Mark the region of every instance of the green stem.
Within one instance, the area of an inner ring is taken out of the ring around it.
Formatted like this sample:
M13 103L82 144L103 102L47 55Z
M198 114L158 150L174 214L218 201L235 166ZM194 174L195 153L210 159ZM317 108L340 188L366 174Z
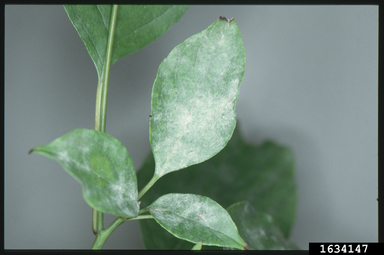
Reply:
M103 229L103 213L92 208L92 230L95 235L97 235L97 233Z
M110 226L109 226L105 229L101 231L97 234L96 238L92 247L92 249L101 249L105 243L110 234L119 226L124 222L127 221L135 220L148 219L153 219L153 216L151 215L139 215L139 216L132 218L125 219L120 217L118 217L112 222Z
M147 219L153 219L153 216L151 215L139 215L139 216L132 218L130 218L124 221L138 220Z
M101 93L100 113L99 120L100 118L100 123L99 123L101 132L105 132L106 121L107 105L108 88L111 63L113 51L113 43L114 37L117 18L118 5L113 5L110 24L108 40L107 47L106 55L104 64L104 68L102 77L101 86L102 86Z
M124 221L122 218L118 217L112 222L110 226L103 230L98 232L97 236L92 247L92 249L101 249L109 236L116 228L124 222Z
M160 177L156 175L155 174L152 178L143 189L139 192L138 197L140 199L153 185Z
M109 32L105 59L103 73L101 79L98 84L97 91L96 99L95 120L95 130L102 132L105 132L106 122L107 102L108 90L109 76L111 64L112 55L113 51L113 43L114 37L117 18L118 5L113 5L111 16ZM93 209L92 214L92 229L95 234L98 234L103 228L103 213Z
M150 210L148 208L144 208L139 211L139 215L144 213Z
M103 81L101 80L99 80L97 88L96 98L95 115L95 125L94 129L98 131L101 131L101 123L100 125L101 119L101 107L100 109L101 102L103 85Z

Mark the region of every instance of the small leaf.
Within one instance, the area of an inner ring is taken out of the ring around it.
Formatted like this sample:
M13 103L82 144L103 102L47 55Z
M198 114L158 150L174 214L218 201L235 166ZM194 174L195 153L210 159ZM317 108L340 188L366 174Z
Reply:
M136 174L133 163L125 147L116 139L110 135L105 133L86 129L76 129L46 145L33 148L31 153L37 153L48 157L56 161L72 176L82 185L84 198L89 205L99 211L114 214L118 216L133 217L137 216L139 211Z
M235 21L227 22L219 19L204 31L189 38L184 42L173 49L166 59L160 65L152 92L150 128L150 141L156 164L155 175L160 177L166 174L209 159L225 147L232 135L236 124L236 118L235 105L239 95L239 87L244 75L245 67L245 54L240 31Z
M117 20L115 31L113 49L112 64L128 54L131 54L141 49L162 35L175 23L176 23L187 10L190 6L177 5L173 6L159 5L119 5ZM100 80L104 63L112 5L64 5L65 10L84 43L96 67L99 79Z
M157 222L165 229L178 238L186 240L195 243L202 241L202 244L243 249L247 244L242 240L234 223L226 210L210 198L198 195L188 194L174 194L166 194L158 199L148 207L150 212Z
M195 245L193 246L192 250L201 250L202 246L202 241L199 242Z
M255 208L248 202L239 202L230 206L227 210L238 227L239 233L247 243L252 250L287 250L298 249L297 246L286 239L272 218L269 214L261 213L257 212Z
M292 151L288 148L269 141L256 146L247 143L243 140L238 124L230 141L224 149L211 159L197 165L191 166L185 171L173 172L159 179L149 191L141 198L143 207L147 206L161 196L165 194L178 192L183 193L192 193L207 196L216 201L225 208L239 201L248 200L258 212L270 214L287 239L294 221L297 201L297 190L295 180L294 156ZM152 221L140 221L144 244L147 249L189 249L193 248L188 242L175 238ZM144 162L142 167L138 172L138 185L140 189L150 180L153 175L155 163L151 152ZM203 249L210 248L203 245Z

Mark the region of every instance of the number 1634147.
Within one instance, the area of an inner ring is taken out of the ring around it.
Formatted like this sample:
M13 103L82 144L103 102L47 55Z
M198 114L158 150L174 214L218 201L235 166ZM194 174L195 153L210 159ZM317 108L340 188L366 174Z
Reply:
M367 253L368 245L369 244L321 244L320 247L320 253L330 254L333 253Z

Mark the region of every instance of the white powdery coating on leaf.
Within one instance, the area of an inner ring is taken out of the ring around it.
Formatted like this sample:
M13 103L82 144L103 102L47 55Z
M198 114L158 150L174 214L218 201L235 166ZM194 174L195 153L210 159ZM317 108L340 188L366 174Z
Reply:
M124 214L128 216L132 216L132 212L128 202L131 201L137 201L138 197L137 188L135 185L137 183L130 180L129 179L129 178L133 178L133 176L126 175L124 169L121 169L121 171L117 171L118 173L118 179L115 184L110 185L111 193L115 194L113 197L114 202L117 206ZM139 207L139 206L135 204L134 207L137 207L137 212Z
M111 194L114 194L112 198L112 206L116 208L116 210L118 210L122 212L125 216L135 216L131 214L133 213L132 212L128 207L129 204L128 201L133 201L137 200L137 197L136 197L131 194L133 192L128 192L132 189L127 185L123 184L118 184L120 185L111 185L109 186ZM126 198L129 197L129 199Z
M137 187L134 185L137 183L129 179L133 178L130 173L134 173L134 169L129 169L133 164L124 146L117 140L112 143L108 140L102 140L101 147L103 154L109 158L114 158L111 161L116 178L113 183L109 183L108 189L111 196L110 200L111 206L122 213L127 216L133 216L131 211L129 207L129 204L137 200Z
M158 221L175 235L187 240L198 242L200 237L192 235L197 227L207 236L211 236L212 240L203 240L203 244L215 244L214 239L219 240L222 244L234 242L238 244L240 242L236 227L226 210L214 201L202 196L190 194L169 194L161 197L150 206L151 213ZM183 233L187 233L189 233L185 237ZM179 232L182 228L183 234ZM240 245L234 245L237 247Z
M133 164L124 146L117 140L104 133L97 133L97 131L84 129L77 129L69 134L66 138L61 141L61 146L67 149L61 151L57 154L57 158L79 181L83 187L84 195L94 206L102 211L113 213L117 212L123 216L132 216L132 206L138 210L138 205L132 205L133 201L137 201L137 191L136 182L131 180L134 176L134 169L129 169ZM105 169L102 167L95 171L95 168L91 169L92 161L100 157L105 159L112 168ZM88 178L91 177L101 180L102 185L96 184L99 182L89 182ZM99 197L103 198L101 201Z
M57 158L58 160L64 162L62 163L68 162L70 161L69 154L68 156L68 151L59 151L57 154Z
M234 103L237 97L237 87L239 80L235 79L229 87L228 95L219 97L208 93L197 94L193 102L193 106L183 104L183 102L174 103L172 106L172 114L166 107L160 117L164 118L168 120L165 125L169 135L165 137L162 133L154 147L154 152L165 153L169 155L166 161L157 169L160 176L166 173L171 169L179 169L198 162L209 154L212 149L224 147L227 142L227 137L220 134L226 132L228 126L236 120L234 109Z
M156 173L161 176L169 172L181 169L208 159L221 150L228 141L233 131L236 122L235 103L238 97L241 68L231 63L231 58L227 52L227 39L223 31L212 35L210 30L190 38L181 45L177 46L162 63L158 74L159 80L155 81L157 100L162 101L152 109L153 121L158 129L151 132L151 143L156 163Z
M188 194L170 194L162 197L157 200L154 204L150 206L151 212L157 216L159 220L167 222L167 227L173 228L177 228L180 224L184 224L188 221L193 220L207 221L204 220L208 213L214 214L212 210L207 212L208 207L203 205L201 202L201 198L196 195ZM207 222L206 225L210 225ZM163 216L166 215L166 217Z
M89 172L90 170L89 165L85 164L86 160L84 157L84 152L83 155L83 159L82 161L76 160L76 151L72 150L74 142L70 139L68 141L64 140L60 141L60 146L61 148L65 148L65 150L61 149L58 149L56 156L57 159L65 168L70 169L74 168L79 171L85 171ZM83 149L78 147L77 147L76 149Z

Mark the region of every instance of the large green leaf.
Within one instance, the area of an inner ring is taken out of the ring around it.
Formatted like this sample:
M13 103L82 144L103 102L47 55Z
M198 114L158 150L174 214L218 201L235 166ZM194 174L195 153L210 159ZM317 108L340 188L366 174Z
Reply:
M224 149L211 159L198 165L191 166L185 170L171 173L159 179L149 191L141 198L143 207L148 205L164 194L171 193L193 193L209 197L225 208L237 202L247 200L258 212L268 214L272 216L276 224L281 230L285 237L288 237L292 225L294 221L297 196L294 174L294 158L291 150L269 141L257 146L245 143L241 137L240 132L237 127L232 137L228 144ZM140 221L145 246L149 249L192 249L192 244L176 238L160 228L155 222L147 221ZM153 174L155 164L152 154L149 154L138 174L138 184L141 189L149 180Z
M235 21L228 22L225 18L221 17L205 30L189 38L184 42L173 49L160 65L152 92L150 128L150 141L156 164L155 174L158 178L166 174L209 159L223 149L232 135L236 124L236 117L235 106L239 93L239 87L245 72L245 54L240 31Z
M82 185L84 198L89 205L99 211L127 217L134 217L138 215L139 210L136 175L133 163L125 147L117 139L106 133L93 130L83 129L76 129L46 145L33 148L30 153L37 153L48 157L56 161L72 176Z
M247 245L239 235L237 228L227 211L210 198L198 195L190 194L174 194L163 195L148 207L150 212L157 222L165 229L177 237L191 242L196 244L202 241L202 245L209 245L235 248L240 249L244 249Z
M239 202L230 206L227 210L236 224L240 235L247 243L251 250L284 250L299 249L296 245L286 239L272 218L269 214L259 213L250 203L245 201L246 202Z
M171 6L161 5L119 5L113 48L112 64L128 54L131 54L141 49L162 35L175 23L179 20L189 7L180 5ZM65 5L64 7L71 21L84 43L96 67L99 79L100 81L105 58L109 27L112 5Z

